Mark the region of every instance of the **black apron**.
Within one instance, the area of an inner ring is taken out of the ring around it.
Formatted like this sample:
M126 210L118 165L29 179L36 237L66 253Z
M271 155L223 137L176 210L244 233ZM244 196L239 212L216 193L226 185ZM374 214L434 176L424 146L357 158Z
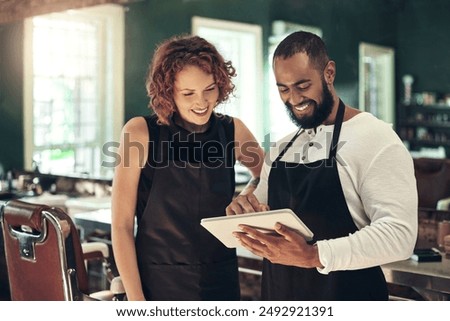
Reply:
M150 148L156 152L156 160L150 152L148 164L141 175L139 195L142 201L142 191L147 191L148 196L144 209L139 213L139 201L137 210L138 228L136 239L136 248L139 268L144 294L147 300L240 300L237 259L235 249L228 249L200 225L200 219L207 217L225 215L225 208L231 202L235 186L234 177L234 157L233 153L234 125L229 117L219 117L213 113L209 130L201 134L190 133L172 122L169 126L156 126L159 130L159 141ZM147 118L151 138L158 135L150 123L156 118ZM233 131L233 137L225 137L225 125Z
M314 241L343 237L355 232L357 228L353 221L344 196L338 172L336 157L336 151L345 109L345 105L340 101L335 123L332 142L328 159L318 161L306 164L291 163L280 160L299 135L300 131L295 135L273 163L269 177L268 203L271 209L291 208L306 224L314 232ZM263 262L262 295L262 300L387 300L388 294L385 278L379 266L371 268L357 270L335 271L325 275L318 272L316 268L308 269L269 263L265 258Z

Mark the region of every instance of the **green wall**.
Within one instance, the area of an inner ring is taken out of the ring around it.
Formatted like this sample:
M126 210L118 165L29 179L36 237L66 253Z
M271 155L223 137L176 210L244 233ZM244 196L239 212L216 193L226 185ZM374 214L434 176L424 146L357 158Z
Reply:
M127 6L125 38L126 43L125 62L125 120L151 112L147 109L148 101L144 85L147 69L156 44L175 34L191 32L191 17L195 15L205 17L236 21L261 25L263 29L264 49L264 57L266 57L271 24L273 20L281 20L320 27L323 31L324 40L328 43L330 57L337 62L337 76L335 84L339 94L346 103L358 108L358 46L360 42L365 42L394 47L396 52L397 93L401 87L401 76L406 73L410 73L416 78L415 89L446 92L450 93L450 66L446 59L450 52L450 43L445 37L450 25L447 16L450 11L450 0L416 0L412 1L398 0L197 0L147 0L133 3ZM20 22L0 27L0 140L1 144L0 161L7 168L23 168L23 129L22 92L23 88L22 63L23 52L22 48L23 28ZM265 78L271 76L271 71L265 66ZM268 99L264 97L265 109Z
M7 25L0 25L0 161L6 171L12 168L22 168L24 155L23 132L23 65L22 61L23 53L23 23L16 23Z
M445 93L450 94L450 65L449 61L450 53L450 39L449 35L450 27L450 0L415 0L413 1L406 1L403 6L399 7L398 20L397 59L397 75L399 87L401 84L401 77L407 73L411 74L415 79L413 86L413 90L417 92L428 91L444 94Z

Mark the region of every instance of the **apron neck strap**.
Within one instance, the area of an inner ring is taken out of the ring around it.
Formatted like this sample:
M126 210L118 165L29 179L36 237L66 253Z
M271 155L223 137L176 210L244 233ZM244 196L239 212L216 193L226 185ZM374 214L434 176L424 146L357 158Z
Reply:
M276 159L275 162L277 162L283 157L287 150L291 147L293 143L298 137L301 134L302 128L301 126L298 131L296 133L288 143L283 149Z
M338 110L336 115L335 124L334 128L333 133L332 143L330 147L329 158L330 159L334 158L336 155L338 142L343 121L344 117L345 109L345 105L340 98L339 103ZM296 133L288 143L283 149L274 162L279 161L283 157L287 150L291 147L293 143L298 137L302 131L302 126Z
M341 101L343 100L339 99L339 105L335 120L332 142L331 147L330 145L329 159L332 159L336 157L337 150L340 133L344 117L345 109L345 104Z

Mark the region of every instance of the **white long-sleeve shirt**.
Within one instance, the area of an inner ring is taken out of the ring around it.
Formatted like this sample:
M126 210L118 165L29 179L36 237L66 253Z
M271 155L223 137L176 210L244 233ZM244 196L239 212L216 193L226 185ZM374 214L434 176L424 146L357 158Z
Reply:
M324 267L318 271L327 275L330 271L360 269L406 259L411 255L417 238L418 218L418 207L417 191L412 158L390 125L376 118L371 113L362 112L342 124L337 153L338 171L345 198L352 218L358 229L355 233L337 239L321 240L317 242L320 261ZM313 130L304 130L280 160L297 163L311 163L328 157L334 125L322 125ZM295 133L291 133L271 147L262 170L260 183L254 193L261 203L267 203L268 179L272 163Z

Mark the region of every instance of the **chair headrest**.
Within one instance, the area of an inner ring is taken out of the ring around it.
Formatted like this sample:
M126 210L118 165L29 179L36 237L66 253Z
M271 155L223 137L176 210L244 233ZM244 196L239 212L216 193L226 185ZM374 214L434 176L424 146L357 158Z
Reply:
M4 206L3 211L4 219L12 226L18 226L25 225L39 231L41 230L42 222L41 211L50 209L50 206L39 204L32 204L17 200L10 200Z

